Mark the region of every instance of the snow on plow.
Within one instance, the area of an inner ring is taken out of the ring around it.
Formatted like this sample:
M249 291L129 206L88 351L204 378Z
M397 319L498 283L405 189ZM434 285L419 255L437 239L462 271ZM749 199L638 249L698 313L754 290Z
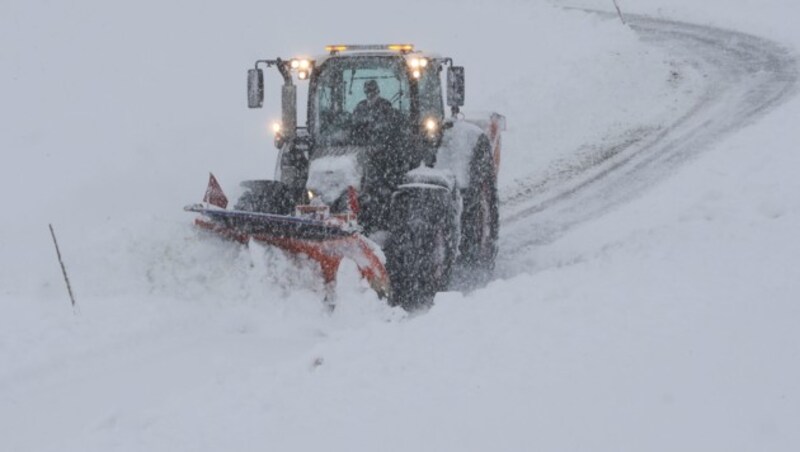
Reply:
M301 205L296 208L295 215L283 215L227 209L227 199L214 176L210 175L209 183L203 203L186 206L184 210L201 214L195 221L196 226L245 245L252 241L274 246L293 254L302 254L319 263L326 287L326 301L333 304L336 276L341 259L350 259L356 264L361 274L380 297L385 299L389 295L390 287L383 254L376 244L361 234L352 214L332 216L326 206Z

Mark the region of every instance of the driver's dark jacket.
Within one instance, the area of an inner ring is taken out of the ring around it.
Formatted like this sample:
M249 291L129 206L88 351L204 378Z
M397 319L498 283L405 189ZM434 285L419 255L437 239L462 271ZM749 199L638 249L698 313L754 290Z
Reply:
M371 105L367 99L361 101L354 110L353 115L354 119L358 122L363 122L375 124L376 123L389 121L390 119L393 108L389 101L379 96Z

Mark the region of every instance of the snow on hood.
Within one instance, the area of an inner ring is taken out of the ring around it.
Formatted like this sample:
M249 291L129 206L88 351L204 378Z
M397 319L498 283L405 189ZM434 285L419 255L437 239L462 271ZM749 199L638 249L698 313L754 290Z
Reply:
M452 171L448 169L438 169L426 167L421 164L420 166L408 172L405 177L406 179L406 184L417 182L443 186L451 190L455 187L455 177Z
M310 164L307 188L311 190L327 204L332 204L350 186L360 189L362 171L356 154L348 154L344 155L328 156L312 160Z

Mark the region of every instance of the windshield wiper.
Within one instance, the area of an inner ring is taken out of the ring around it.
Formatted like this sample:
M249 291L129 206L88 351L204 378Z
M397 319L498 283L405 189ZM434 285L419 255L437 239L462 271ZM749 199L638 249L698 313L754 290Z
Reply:
M356 69L354 68L352 69L351 70L351 79L348 90L348 95L352 95L352 87L355 79L355 75Z

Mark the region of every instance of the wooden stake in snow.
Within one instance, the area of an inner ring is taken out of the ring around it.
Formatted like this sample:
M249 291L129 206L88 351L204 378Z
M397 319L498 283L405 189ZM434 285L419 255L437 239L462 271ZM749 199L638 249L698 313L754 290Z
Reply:
M619 7L617 0L613 0L614 5L618 13L618 15L624 26L626 23Z
M64 278L73 309L76 307L76 303L71 287L67 274L56 238L52 224L49 224L49 227L51 234L55 247L57 254L58 260L60 264Z

